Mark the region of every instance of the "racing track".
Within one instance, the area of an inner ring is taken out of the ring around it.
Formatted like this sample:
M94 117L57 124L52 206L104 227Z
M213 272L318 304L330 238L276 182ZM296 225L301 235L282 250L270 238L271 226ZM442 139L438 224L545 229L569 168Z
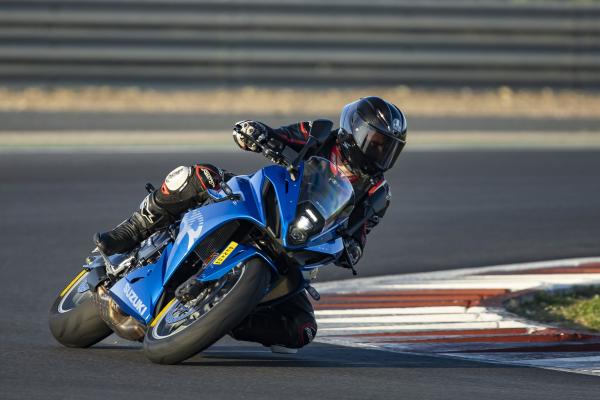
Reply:
M237 153L203 154L99 154L82 155L66 154L0 154L0 323L0 398L192 398L299 398L420 398L457 399L482 397L488 399L596 399L600 381L593 377L526 368L509 367L420 356L351 349L315 344L294 356L273 355L259 346L224 340L202 357L195 357L182 366L155 366L146 361L138 346L112 340L91 350L64 349L53 341L47 329L46 312L54 296L76 272L90 246L92 232L111 227L131 212L144 195L143 183L150 180L157 184L171 168L200 159L234 170L247 173L264 162L259 156ZM395 196L388 215L372 236L361 269L361 276L432 270L598 254L600 247L600 152L505 152L481 151L477 152L407 152L394 172L388 176ZM351 277L345 271L332 268L322 274L322 279Z

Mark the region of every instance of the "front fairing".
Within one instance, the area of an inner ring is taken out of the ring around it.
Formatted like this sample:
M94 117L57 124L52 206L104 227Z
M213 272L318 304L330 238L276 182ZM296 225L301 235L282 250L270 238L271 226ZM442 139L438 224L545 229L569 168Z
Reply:
M335 245L336 250L340 248L340 228L345 225L354 206L354 190L349 180L338 168L335 164L325 158L313 156L303 164L302 181L294 219L288 232L287 243L293 248L322 249L324 244ZM298 240L294 238L294 230L298 231L300 226L306 233L306 240Z
M155 308L163 292L165 281L165 274L167 262L171 254L173 248L173 244L168 244L157 261L134 270L118 281L110 288L110 294L124 312L145 323L150 322L154 315Z
M333 162L327 159L320 157L313 156L305 162L302 174L302 182L300 192L299 204L306 202L312 204L317 212L324 218L324 226L322 230L326 230L340 220L348 217L354 204L354 190L352 185L348 179ZM297 213L301 210L297 209Z
M167 280L175 268L187 257L200 240L215 229L225 223L232 220L248 220L264 230L267 226L266 213L266 206L263 191L267 183L271 184L275 194L279 219L281 224L279 237L274 238L283 248L296 249L300 247L319 249L340 249L340 242L338 230L347 220L347 212L341 213L340 209L350 209L353 201L353 193L346 193L343 201L335 203L334 207L327 208L332 204L325 204L325 216L328 220L323 230L311 236L307 242L301 245L296 245L291 242L287 234L291 225L296 218L298 203L306 197L301 190L304 183L303 179L293 179L286 168L276 165L272 165L264 168L252 175L246 176L242 175L231 178L228 183L234 193L240 196L240 200L226 201L209 204L189 211L182 219L172 255L168 261L167 274ZM301 163L295 176L304 178L304 169L305 163ZM344 191L351 191L353 186L348 182L344 182ZM318 246L324 244L329 244L329 246Z

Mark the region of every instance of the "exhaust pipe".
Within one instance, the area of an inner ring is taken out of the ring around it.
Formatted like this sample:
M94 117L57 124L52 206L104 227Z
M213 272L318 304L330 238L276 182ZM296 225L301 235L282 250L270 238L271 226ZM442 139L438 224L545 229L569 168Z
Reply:
M96 291L94 294L94 301L101 318L117 335L125 339L130 340L142 341L144 337L146 328L145 325L140 322L136 319L123 313L117 304L108 293L106 289L102 286L98 286Z

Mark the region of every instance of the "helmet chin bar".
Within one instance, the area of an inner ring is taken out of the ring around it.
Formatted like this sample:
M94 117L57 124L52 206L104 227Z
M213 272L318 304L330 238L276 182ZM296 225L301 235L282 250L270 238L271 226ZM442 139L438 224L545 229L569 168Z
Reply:
M340 139L340 152L345 162L349 164L352 170L361 172L368 175L380 173L383 171L370 162L362 153L356 144L352 136L344 132L343 136Z

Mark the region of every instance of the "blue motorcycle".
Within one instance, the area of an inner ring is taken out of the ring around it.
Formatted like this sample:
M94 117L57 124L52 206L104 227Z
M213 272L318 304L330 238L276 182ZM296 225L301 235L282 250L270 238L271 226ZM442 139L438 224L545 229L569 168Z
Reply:
M305 290L316 300L319 296L310 283L317 269L347 256L342 235L348 232L347 220L354 204L354 192L351 184L330 160L315 156L332 129L331 121L318 120L313 122L307 143L299 153L287 147L276 150L247 138L262 150L266 156L278 164L265 167L252 174L233 177L223 184L220 191L209 191L210 199L204 204L185 213L180 220L165 229L155 233L130 252L106 257L96 249L81 271L58 296L50 310L50 329L55 338L64 345L72 347L89 347L114 332L125 339L143 341L145 355L153 362L168 364L178 363L202 351L227 334L254 310L280 302ZM193 298L177 295L183 286L196 288Z

